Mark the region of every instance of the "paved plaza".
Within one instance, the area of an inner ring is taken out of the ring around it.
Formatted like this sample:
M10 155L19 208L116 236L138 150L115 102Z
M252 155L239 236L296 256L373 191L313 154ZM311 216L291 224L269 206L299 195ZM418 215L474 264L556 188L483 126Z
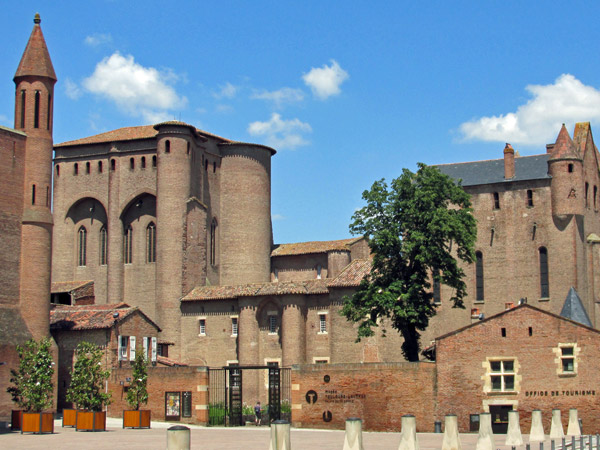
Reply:
M62 428L60 419L55 421L55 433L51 435L34 435L15 432L0 435L0 449L37 449L42 450L65 449L108 449L112 450L125 449L132 450L165 449L167 428L174 423L153 422L150 430L121 429L122 419L107 419L107 432L77 432L71 428ZM201 450L267 450L269 446L269 427L212 428L191 426L191 448ZM292 429L291 434L292 450L341 450L343 446L344 431ZM362 436L365 450L397 450L400 440L400 433L366 432ZM419 433L418 438L421 450L441 449L443 434ZM463 450L476 449L477 434L460 434ZM509 450L510 446L504 446L505 435L495 436L496 449ZM532 450L537 450L540 444L536 443L531 446ZM545 449L551 449L549 440L544 445Z

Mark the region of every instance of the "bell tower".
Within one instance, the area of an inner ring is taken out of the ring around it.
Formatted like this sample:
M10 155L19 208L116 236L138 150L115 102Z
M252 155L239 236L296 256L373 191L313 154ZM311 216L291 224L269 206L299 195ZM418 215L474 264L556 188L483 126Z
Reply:
M41 21L39 14L35 14L34 27L14 77L16 87L14 128L26 133L23 209L21 242L21 274L20 305L21 313L31 333L36 339L49 335L50 277L51 269L51 242L53 223L51 211L51 187L53 140L52 136L53 118L53 102L54 86L57 80L40 25Z

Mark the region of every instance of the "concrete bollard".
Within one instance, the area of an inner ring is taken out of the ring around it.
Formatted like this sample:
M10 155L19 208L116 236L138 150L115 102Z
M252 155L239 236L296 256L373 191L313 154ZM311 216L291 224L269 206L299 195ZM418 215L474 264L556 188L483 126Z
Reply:
M505 445L521 446L523 443L519 420L519 412L514 410L508 412L508 428L507 432Z
M558 409L552 409L552 417L550 435L550 439L562 438L564 435L563 426L561 420L561 411Z
M531 422L531 428L529 436L529 442L545 441L545 435L543 427L542 418L542 411L537 409L532 411Z
M480 413L479 417L480 417L479 433L477 442L476 446L476 450L495 450L493 431L491 425L491 413Z
M459 437L457 418L457 415L445 415L445 425L443 441L441 450L462 450L461 443Z
M415 416L411 415L404 415L401 419L401 431L400 442L398 450L420 450L420 449L416 434L416 420Z
M362 423L361 419L357 418L348 418L346 421L345 436L344 441L343 450L363 450L362 433Z
M167 431L167 450L190 450L191 441L190 440L190 430L188 427L180 425L176 425L168 428Z
M290 423L284 420L275 420L271 425L271 429L269 450L291 450L290 435Z
M569 410L569 420L568 424L567 435L572 436L577 436L581 435L581 430L579 424L578 417L578 413L577 409L573 409L575 408Z

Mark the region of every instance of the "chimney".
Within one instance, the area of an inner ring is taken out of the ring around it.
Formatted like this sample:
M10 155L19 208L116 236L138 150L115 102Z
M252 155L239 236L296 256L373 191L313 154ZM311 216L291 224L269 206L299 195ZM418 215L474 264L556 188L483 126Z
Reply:
M515 152L512 146L507 142L504 151L504 178L508 180L514 178L515 174Z

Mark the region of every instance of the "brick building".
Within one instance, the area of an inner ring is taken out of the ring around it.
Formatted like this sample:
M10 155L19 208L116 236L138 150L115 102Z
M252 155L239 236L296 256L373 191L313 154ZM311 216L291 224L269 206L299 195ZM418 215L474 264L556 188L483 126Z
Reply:
M19 364L15 346L31 338L49 337L49 308L51 244L53 222L50 207L52 164L53 89L57 79L49 55L40 25L40 17L36 15L32 32L14 77L15 86L15 114L14 129L0 127L0 222L1 226L0 253L0 345L0 385L9 386L10 368ZM12 407L11 398L3 387L0 391L0 421L6 420Z

